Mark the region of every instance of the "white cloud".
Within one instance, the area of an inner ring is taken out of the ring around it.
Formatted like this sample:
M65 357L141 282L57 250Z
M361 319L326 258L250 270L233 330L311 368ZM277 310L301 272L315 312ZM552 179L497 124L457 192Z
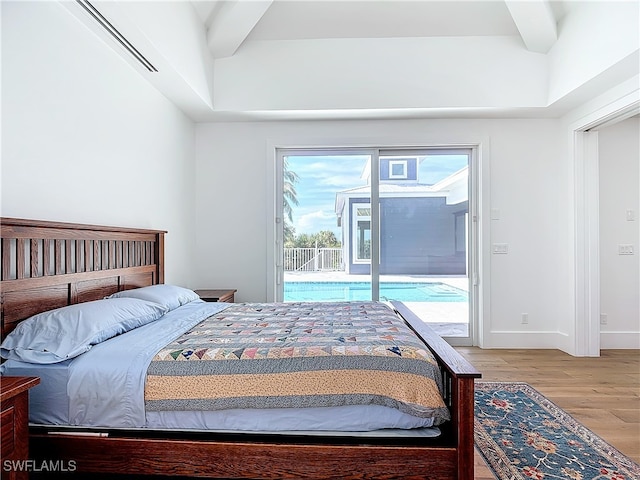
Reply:
M334 212L327 212L322 210L318 210L300 216L300 218L293 224L297 234L304 233L312 234L324 230L336 231L337 227L336 216Z
M354 186L362 186L367 185L365 181L360 179L360 177L340 175L331 175L319 180L320 184L326 186L337 187L341 190L345 189L354 188Z

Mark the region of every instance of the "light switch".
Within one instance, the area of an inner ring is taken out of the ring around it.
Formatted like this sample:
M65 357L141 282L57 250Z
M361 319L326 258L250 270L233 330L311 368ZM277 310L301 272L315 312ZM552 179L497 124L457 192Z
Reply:
M493 254L507 254L508 252L508 244L504 243L494 243L492 246L492 250Z
M634 248L632 244L619 244L618 247L618 254L621 255L634 255Z
M626 212L626 220L629 221L635 221L635 211L631 209L628 209Z

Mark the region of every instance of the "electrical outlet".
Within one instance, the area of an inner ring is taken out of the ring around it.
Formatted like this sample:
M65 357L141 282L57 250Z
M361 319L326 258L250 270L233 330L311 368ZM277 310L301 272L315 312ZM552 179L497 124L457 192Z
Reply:
M602 325L606 325L608 322L608 315L605 313L601 313L600 316L600 324Z
M528 324L529 322L529 314L527 313L522 313L521 322L523 324Z

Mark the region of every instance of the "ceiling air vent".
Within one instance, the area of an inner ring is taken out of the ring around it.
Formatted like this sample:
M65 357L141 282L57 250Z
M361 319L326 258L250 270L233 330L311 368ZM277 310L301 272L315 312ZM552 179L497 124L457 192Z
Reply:
M119 31L87 0L76 0L79 5L92 16L97 23L110 35L119 43L143 66L150 72L158 72L155 66L148 61Z

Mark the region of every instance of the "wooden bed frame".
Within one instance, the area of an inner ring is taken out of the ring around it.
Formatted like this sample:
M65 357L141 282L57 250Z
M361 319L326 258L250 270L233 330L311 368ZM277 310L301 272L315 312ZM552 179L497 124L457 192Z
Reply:
M473 430L474 400L474 380L481 374L401 303L393 302L396 312L406 320L431 349L442 368L446 401L452 413L452 421L441 427L442 435L435 439L393 439L326 437L279 435L151 432L110 430L107 436L87 435L87 428L74 435L74 429L58 436L38 427L30 427L30 458L36 460L75 461L76 472L116 474L179 476L214 478L326 479L331 478L416 478L469 480L473 478L474 463ZM36 313L71 304L95 300L120 290L164 283L164 231L123 228L6 218L0 220L2 237L1 330L3 338L22 320Z

